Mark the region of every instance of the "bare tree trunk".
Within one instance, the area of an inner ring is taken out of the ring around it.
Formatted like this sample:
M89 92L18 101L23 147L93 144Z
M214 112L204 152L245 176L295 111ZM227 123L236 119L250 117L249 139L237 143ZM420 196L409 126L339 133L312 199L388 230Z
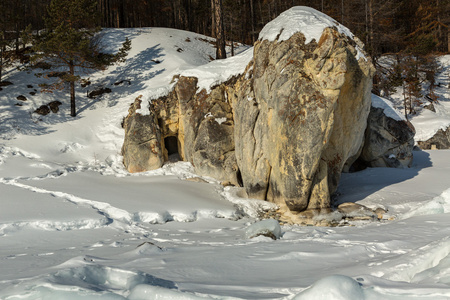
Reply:
M75 81L73 80L74 74L74 65L73 61L70 61L70 63L69 68L70 66L69 72L72 78L71 77L70 86L70 97L71 111L71 115L72 117L76 117L76 113L75 94Z
M3 47L1 47L0 52L0 82L2 82L2 78L3 62Z
M251 27L252 33L251 31L252 44L256 43L255 42L255 36L254 17L254 13L253 0L250 0L250 5L251 21Z
M216 59L222 59L226 58L225 39L223 20L222 0L213 0L214 2L214 12L216 28Z
M406 120L408 120L407 105L407 100L405 88L405 83L403 82L402 81L403 95L404 112Z
M229 37L231 44L231 56L234 56L235 55L234 50L234 45L232 33L233 33L233 16L234 15L230 14L230 24Z
M448 52L450 52L450 27L448 27L447 36L447 44Z
M264 22L264 17L262 9L261 3L262 2L258 1L259 8L261 21L263 24L267 24Z
M365 43L366 48L370 48L369 41L369 23L368 18L369 20L368 13L368 1L370 0L365 0Z
M372 54L373 56L375 52L374 41L374 21L373 4L373 0L368 0L369 22L369 45L372 52Z
M215 8L215 0L211 0L211 12L212 16L211 33L211 37L215 38L216 36L216 29L217 25L216 25Z
M442 36L441 15L440 1L438 0L436 0L437 19L438 25L438 30L437 34L438 36L437 38L439 42L438 43L438 47L439 51L445 50L444 49L443 40Z

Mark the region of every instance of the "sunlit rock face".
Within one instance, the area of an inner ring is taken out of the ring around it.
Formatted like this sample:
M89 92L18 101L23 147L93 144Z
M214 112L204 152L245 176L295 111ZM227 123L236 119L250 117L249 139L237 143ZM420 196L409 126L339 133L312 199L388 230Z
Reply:
M175 137L176 150L182 159L191 162L199 174L213 177L225 183L244 186L249 197L272 201L285 211L300 211L330 207L330 196L336 189L344 164L350 165L361 153L371 102L372 62L364 55L362 43L332 19L312 9L299 7L289 10L273 21L254 45L253 56L244 73L214 87L209 91L197 89L197 78L181 76L170 95L152 101L145 116L133 109L138 103L134 103L124 123L126 134L123 151L125 165L130 172L159 168L170 154L167 145L169 137ZM304 16L306 27L288 35L283 35L290 19L294 22L300 22ZM303 32L312 21L317 22L310 28L321 33L315 37ZM274 36L277 29L279 34Z

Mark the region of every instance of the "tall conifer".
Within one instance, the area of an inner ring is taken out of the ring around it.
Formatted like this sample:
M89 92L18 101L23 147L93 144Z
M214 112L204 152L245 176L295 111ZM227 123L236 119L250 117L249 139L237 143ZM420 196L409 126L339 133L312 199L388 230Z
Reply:
M44 59L54 67L65 68L66 74L62 76L59 85L67 83L70 87L71 116L76 117L75 92L75 83L80 80L80 76L76 75L77 71L84 69L94 69L101 70L114 63L123 60L127 54L131 44L128 38L117 54L108 54L102 53L101 41L99 41L96 34L101 29L96 26L98 20L97 9L97 0L52 0L48 8L48 15L45 19L46 28L46 32L38 38L34 47L37 54L33 59ZM57 85L52 85L48 89L56 88Z

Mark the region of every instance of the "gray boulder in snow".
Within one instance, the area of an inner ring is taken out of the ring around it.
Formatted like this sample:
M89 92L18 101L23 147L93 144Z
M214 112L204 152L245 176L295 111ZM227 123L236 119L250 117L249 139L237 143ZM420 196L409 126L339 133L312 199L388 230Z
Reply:
M418 141L417 143L420 148L424 150L429 149L450 149L450 127L448 127L444 130L440 128L434 135L434 136L429 139L425 141Z
M412 164L413 156L414 139L415 131L414 127L409 121L396 119L392 118L386 114L382 108L372 107L368 118L368 123L364 145L360 158L363 163L370 167L390 167L395 168L404 167L408 167Z

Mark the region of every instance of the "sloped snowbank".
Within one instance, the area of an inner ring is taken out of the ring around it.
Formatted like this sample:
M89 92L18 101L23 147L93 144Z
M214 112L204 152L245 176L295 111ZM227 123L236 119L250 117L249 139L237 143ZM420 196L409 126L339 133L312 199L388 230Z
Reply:
M440 195L425 203L418 205L418 207L414 208L410 211L401 216L402 219L406 219L415 216L425 215L442 214L450 213L450 187Z
M209 63L196 68L183 71L180 75L188 77L191 76L199 78L197 85L199 90L205 89L208 93L213 86L223 83L235 76L241 75L245 71L246 67L253 57L253 46L240 54L226 59L218 60Z

